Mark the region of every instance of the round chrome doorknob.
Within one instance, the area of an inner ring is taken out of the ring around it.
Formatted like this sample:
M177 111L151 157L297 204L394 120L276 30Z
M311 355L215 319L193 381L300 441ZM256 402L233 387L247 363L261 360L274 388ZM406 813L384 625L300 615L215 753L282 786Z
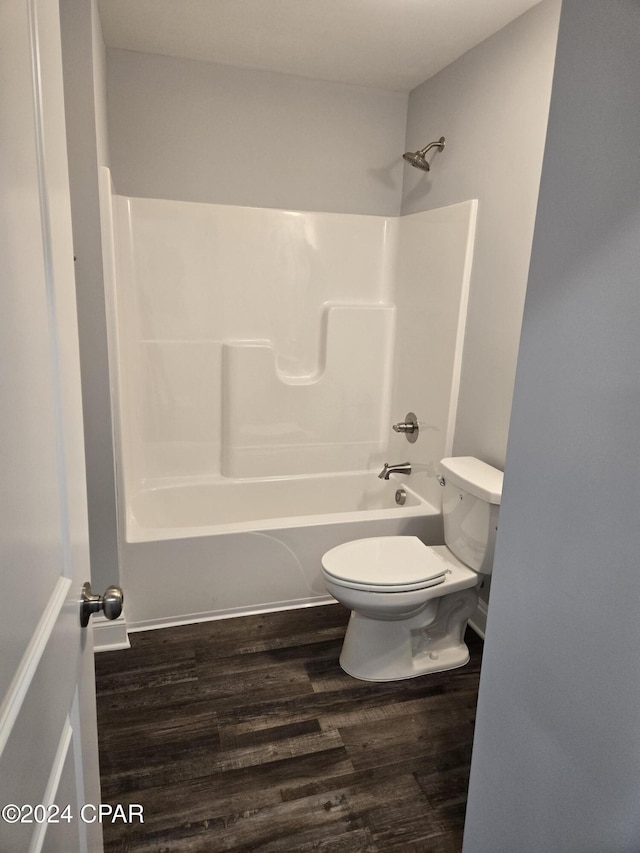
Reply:
M80 621L82 627L87 627L91 614L102 610L106 619L111 620L118 618L122 611L123 602L124 596L121 588L114 586L108 587L103 596L92 594L91 586L90 582L85 582L82 589L80 608Z

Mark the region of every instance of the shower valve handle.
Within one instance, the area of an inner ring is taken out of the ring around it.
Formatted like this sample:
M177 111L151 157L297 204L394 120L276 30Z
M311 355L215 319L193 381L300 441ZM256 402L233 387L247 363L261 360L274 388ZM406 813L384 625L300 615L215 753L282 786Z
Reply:
M413 433L417 428L415 424L411 422L402 422L393 425L393 430L399 433Z
M392 429L396 432L404 435L410 443L414 443L417 440L419 432L419 424L416 415L412 412L408 412L405 418L405 421L392 425Z

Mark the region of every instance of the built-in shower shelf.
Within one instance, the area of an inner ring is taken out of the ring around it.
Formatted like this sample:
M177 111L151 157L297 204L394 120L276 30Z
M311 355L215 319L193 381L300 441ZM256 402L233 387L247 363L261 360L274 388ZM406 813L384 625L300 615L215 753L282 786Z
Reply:
M285 375L279 370L276 350L269 341L249 341L227 342L222 345L222 421L221 472L228 477L262 477L366 468L372 453L380 452L386 439L384 417L387 413L393 348L395 308L387 306L334 306L327 308L322 360L317 371L306 377Z

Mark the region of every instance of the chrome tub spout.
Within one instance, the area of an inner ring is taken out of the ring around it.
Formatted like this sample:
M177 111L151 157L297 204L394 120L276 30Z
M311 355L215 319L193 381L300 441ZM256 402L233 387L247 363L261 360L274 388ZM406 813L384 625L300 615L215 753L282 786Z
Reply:
M411 475L411 465L409 462L393 465L389 465L389 463L385 462L384 467L378 475L380 479L388 480L391 473L401 473L407 475Z

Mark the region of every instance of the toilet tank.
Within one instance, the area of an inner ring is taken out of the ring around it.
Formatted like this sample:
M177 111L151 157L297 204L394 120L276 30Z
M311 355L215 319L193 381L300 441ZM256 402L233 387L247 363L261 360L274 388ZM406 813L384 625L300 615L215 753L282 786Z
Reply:
M483 574L491 574L492 569L499 508L502 491L503 472L473 457L453 457L441 460L440 466L444 478L443 497L442 503L445 540L447 546L458 559L477 572Z

